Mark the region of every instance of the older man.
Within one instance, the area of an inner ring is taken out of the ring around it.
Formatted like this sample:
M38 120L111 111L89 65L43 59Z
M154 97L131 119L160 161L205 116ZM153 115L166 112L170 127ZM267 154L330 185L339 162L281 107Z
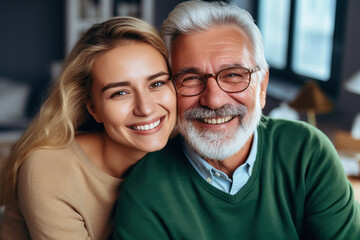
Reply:
M264 106L268 81L268 69L264 56L261 35L252 18L245 10L226 4L190 1L177 5L163 25L163 34L169 49L174 82L178 95L178 129L181 135L172 139L164 150L149 155L134 167L123 186L118 204L114 237L118 239L360 239L360 205L354 199L351 186L347 180L335 150L328 139L318 130L304 123L270 119L260 113Z

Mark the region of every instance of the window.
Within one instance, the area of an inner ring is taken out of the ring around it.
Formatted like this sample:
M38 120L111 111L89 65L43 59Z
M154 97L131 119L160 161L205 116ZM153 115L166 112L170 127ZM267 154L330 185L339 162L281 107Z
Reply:
M280 69L284 69L286 66L287 55L288 41L289 17L290 9L290 0L272 0L268 1L260 1L259 16L259 26L262 32L263 37L264 41L264 45L265 55L268 62L271 66ZM272 7L274 4L278 4L276 8Z
M337 94L340 79L341 67L341 51L343 39L346 1L342 0L257 0L257 14L256 19L264 39L265 56L270 66L271 76L293 82L303 82L309 79L317 80L323 89L331 95Z

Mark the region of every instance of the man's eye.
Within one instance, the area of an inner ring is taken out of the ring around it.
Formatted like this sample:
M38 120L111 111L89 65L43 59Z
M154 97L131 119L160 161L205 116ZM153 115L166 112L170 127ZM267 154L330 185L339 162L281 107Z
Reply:
M243 76L237 73L229 73L224 76L225 77L241 77Z
M185 76L183 79L184 83L186 81L194 81L199 80L200 82L201 78L202 77L195 75L191 75L189 76Z
M195 75L187 75L189 76L184 76L181 81L183 83L181 84L187 85L191 85L198 84L202 82L202 80L201 76Z
M247 73L239 72L230 72L225 74L221 76L219 77L221 78L247 78L248 76L248 74Z
M192 80L200 80L201 78L201 76L196 74L189 74L182 76L183 81Z

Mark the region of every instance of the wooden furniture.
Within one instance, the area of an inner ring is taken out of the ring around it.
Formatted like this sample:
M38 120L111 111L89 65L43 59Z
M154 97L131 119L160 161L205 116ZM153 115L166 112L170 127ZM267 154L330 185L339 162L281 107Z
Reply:
M339 155L342 160L344 164L345 170L348 176L352 177L350 176L360 177L360 140L352 138L350 132L344 131L337 131L335 132L334 141L334 145L338 151Z
M351 151L355 152L360 153L360 140L355 139L351 136L350 132L340 130L335 132L334 140L334 144L337 149L340 150L347 151Z
M350 165L356 168L356 166L358 171L353 171L355 172L360 172L360 140L359 140L352 138L350 132L344 131L336 131L334 137L334 144L339 153L340 158L342 158L347 161L352 161L354 162ZM355 198L360 202L360 176L359 174L356 176L351 176L351 175L348 177L353 187L354 191Z
M354 191L355 199L360 202L360 177L349 177L349 179L352 184Z

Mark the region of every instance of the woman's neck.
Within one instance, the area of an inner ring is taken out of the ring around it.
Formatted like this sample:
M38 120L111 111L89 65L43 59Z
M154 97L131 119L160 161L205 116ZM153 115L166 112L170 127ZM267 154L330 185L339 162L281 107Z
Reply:
M121 145L110 138L110 137L103 133L93 133L77 136L76 139L82 148L94 165L106 173L114 177L123 179L129 169L133 165L146 155L146 152L138 151L136 149L132 149L126 146Z

